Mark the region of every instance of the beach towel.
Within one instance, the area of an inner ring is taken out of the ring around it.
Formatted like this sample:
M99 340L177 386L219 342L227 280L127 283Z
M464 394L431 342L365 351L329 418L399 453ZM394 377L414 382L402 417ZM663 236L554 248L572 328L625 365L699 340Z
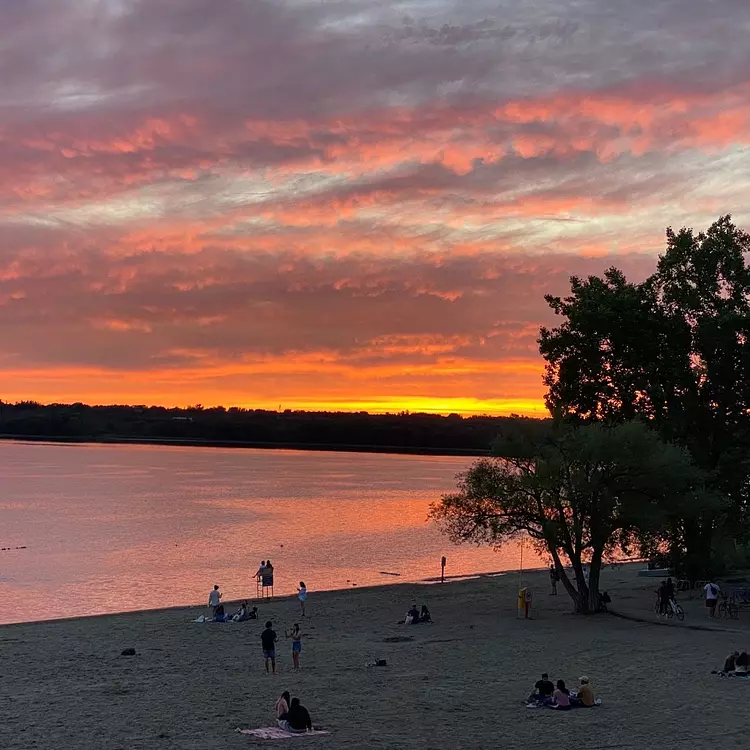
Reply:
M201 615L192 622L199 623L220 623L235 622L231 617L227 617L222 620L217 620L210 617Z
M555 705L536 702L526 703L526 708L533 709L543 708L547 708L555 710L561 713L568 711L558 709ZM602 705L601 699L597 698L595 701L594 706L586 707L574 704L571 704L571 711L579 708L593 708L598 707Z
M268 740L274 740L298 737L309 737L315 735L321 735L330 734L330 732L323 730L314 730L303 733L290 733L277 726L275 727L267 727L251 729L243 729L237 728L235 731L241 734L252 736L256 738Z

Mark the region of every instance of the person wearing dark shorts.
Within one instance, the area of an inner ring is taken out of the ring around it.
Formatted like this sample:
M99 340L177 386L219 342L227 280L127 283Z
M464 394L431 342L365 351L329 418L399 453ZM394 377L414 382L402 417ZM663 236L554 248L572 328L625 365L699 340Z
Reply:
M706 605L708 612L710 618L714 618L719 595L722 592L718 585L709 581L704 587L706 599Z
M277 635L272 628L272 621L267 621L265 625L265 629L261 634L262 647L265 664L266 672L272 671L275 674L275 647Z

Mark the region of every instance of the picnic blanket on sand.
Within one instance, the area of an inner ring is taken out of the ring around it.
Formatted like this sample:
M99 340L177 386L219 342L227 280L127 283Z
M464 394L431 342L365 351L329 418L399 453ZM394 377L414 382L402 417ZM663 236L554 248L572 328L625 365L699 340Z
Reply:
M275 727L268 727L249 729L243 729L237 728L235 731L241 734L255 737L261 739L272 740L299 737L307 737L315 735L321 735L330 734L330 732L323 730L314 730L303 733L294 733L288 732L277 726Z
M534 702L526 704L526 707L531 709L544 708L550 709L558 711L562 713L556 706L552 705ZM602 705L602 700L597 698L595 701L594 706L589 707L587 708L592 708L599 707ZM571 705L571 710L582 709L587 707L582 706L578 705Z

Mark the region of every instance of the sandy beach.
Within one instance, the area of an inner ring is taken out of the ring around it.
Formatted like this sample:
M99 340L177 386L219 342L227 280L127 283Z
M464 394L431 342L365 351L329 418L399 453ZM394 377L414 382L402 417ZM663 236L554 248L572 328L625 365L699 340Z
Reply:
M207 609L187 608L0 627L0 653L2 657L0 746L6 748L113 750L273 747L346 748L610 748L744 746L750 683L710 675L730 649L748 647L750 614L742 613L740 621L708 623L701 600L681 598L687 614L684 624L659 625L650 610L655 580L636 577L635 565L605 572L604 586L613 594L613 610L648 621L643 623L606 615L587 618L572 615L567 595L549 596L546 572L526 575L536 594L533 621L515 618L516 574L436 585L402 585L309 594L307 618L300 620L295 598L260 603L261 621L236 624L197 624L191 621ZM543 670L573 686L581 673L589 675L602 707L565 713L526 709L522 701ZM263 742L235 733L235 729L273 725L273 702L284 688L301 698L315 722L331 729L331 735ZM266 618L272 620L280 636L278 674L269 676L264 672L259 635ZM283 630L299 620L305 633L301 672L292 672L291 642L283 640ZM411 602L428 605L436 622L432 625L397 626ZM387 659L387 667L367 667L376 658ZM120 656L122 649L133 647L137 656ZM414 639L395 643L385 640L400 636Z

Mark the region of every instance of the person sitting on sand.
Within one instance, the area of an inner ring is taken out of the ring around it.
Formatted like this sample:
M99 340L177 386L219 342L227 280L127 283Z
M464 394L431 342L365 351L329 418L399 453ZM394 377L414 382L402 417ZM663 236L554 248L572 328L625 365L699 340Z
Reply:
M299 698L296 697L291 700L289 711L282 715L279 720L279 726L289 732L294 733L303 733L312 729L312 724L310 715L306 708L301 705Z
M285 690L277 700L275 706L276 717L277 721L281 719L281 716L285 714L289 711L291 700L290 693Z
M593 707L595 704L595 696L592 688L589 682L589 678L585 676L579 677L580 686L575 697L570 696L570 703L575 706L582 707Z
M421 610L419 617L420 621L424 623L432 623L431 615L426 605L422 605Z
M534 691L529 697L527 703L541 703L546 704L552 702L552 698L555 688L554 684L550 681L547 673L543 673L540 680L535 683Z
M562 679L559 679L553 694L553 703L555 708L562 710L568 710L571 708L570 691L566 688L565 683Z
M241 605L238 609L236 613L232 617L233 621L238 622L246 621L250 619L248 608L248 601L243 601Z
M406 615L406 624L415 624L419 623L420 619L420 614L417 608L416 604L412 604Z
M736 657L735 662L735 666L734 675L747 675L749 672L749 661L747 652L743 651Z
M729 653L725 660L723 667L718 674L725 675L730 675L734 674L736 666L736 660L740 655L738 651L734 651Z
M248 613L248 619L258 619L259 615L257 606L253 606L251 610Z

